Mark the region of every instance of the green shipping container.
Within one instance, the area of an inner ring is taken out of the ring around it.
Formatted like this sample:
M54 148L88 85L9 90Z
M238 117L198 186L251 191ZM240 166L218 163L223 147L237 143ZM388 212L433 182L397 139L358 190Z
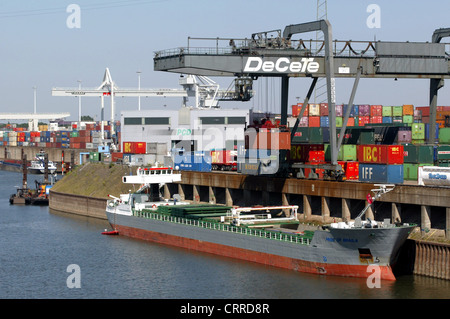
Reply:
M338 157L337 160L340 161L357 161L357 147L358 146L354 145L344 144L346 145L341 145L340 149L338 153ZM325 157L325 161L331 161L331 153L330 144L324 144Z
M397 117L403 116L403 106L393 106L392 109L392 116Z
M438 164L439 167L450 167L450 161L446 160L442 160L444 161L439 161Z
M97 162L101 160L101 153L97 152L90 152L89 156L89 160L92 161Z
M438 161L445 160L450 160L450 145L440 145L437 147L436 154L436 158Z
M403 123L406 123L410 124L410 123L412 124L414 120L413 115L404 115L403 118Z
M425 124L423 123L413 123L412 126L412 139L415 140L424 140L425 138Z
M341 117L336 117L336 127L342 127L343 123L343 118Z
M299 127L293 139L292 143L310 143L312 144L323 143L323 133L322 128L318 127Z
M405 144L404 147L404 162L407 163L415 163L413 164L422 163L433 163L434 161L434 147L431 145L423 145Z
M382 116L385 117L391 117L392 115L392 106L383 106L382 111Z
M359 143L360 145L369 144L373 144L375 143L374 132L372 131L364 131L360 133Z
M419 167L424 166L433 166L433 164L427 164L421 163L419 164L405 163L403 164L404 174L404 179L406 180L410 180L417 181L418 179L418 171Z
M447 128L440 128L439 131L439 143L448 144L450 144L450 128L446 127Z

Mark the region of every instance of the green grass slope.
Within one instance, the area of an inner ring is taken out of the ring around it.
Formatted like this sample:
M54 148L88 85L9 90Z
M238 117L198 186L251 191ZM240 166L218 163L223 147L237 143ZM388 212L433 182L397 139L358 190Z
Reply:
M140 185L124 184L122 182L122 176L130 175L130 167L123 165L96 163L88 163L77 167L75 169L68 173L54 185L52 189L56 192L66 193L86 196L98 198L108 198L108 194L118 197L122 193L128 193L130 189L134 190ZM136 174L136 168L132 168L132 174Z

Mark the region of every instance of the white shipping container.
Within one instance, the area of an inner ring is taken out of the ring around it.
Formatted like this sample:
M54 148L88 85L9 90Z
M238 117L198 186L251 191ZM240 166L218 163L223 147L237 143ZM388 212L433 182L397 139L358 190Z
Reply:
M444 186L450 186L450 167L426 166L419 166L418 177L418 184L423 186L427 185Z
M320 104L309 104L309 116L320 116Z

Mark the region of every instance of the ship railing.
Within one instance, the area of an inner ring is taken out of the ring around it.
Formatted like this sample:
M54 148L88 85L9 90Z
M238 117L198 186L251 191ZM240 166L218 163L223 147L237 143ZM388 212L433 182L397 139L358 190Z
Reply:
M282 241L305 245L309 245L312 239L301 234L290 234L277 231L272 231L263 229L259 229L237 226L211 221L197 220L175 216L163 214L155 212L143 210L144 211L135 211L134 215L138 217L146 218L168 222L193 226L213 230L231 232L239 234Z

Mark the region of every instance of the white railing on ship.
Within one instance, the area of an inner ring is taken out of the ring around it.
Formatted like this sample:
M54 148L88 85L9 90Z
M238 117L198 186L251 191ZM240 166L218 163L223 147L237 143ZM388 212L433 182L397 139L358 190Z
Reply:
M145 212L134 212L134 216L140 217L163 221L170 222L204 228L207 229L230 232L274 240L286 241L305 245L310 245L310 239L294 234L289 234L278 232L256 229L252 229L245 227L238 227L226 224L188 219L180 217L163 215L161 214L143 211Z

